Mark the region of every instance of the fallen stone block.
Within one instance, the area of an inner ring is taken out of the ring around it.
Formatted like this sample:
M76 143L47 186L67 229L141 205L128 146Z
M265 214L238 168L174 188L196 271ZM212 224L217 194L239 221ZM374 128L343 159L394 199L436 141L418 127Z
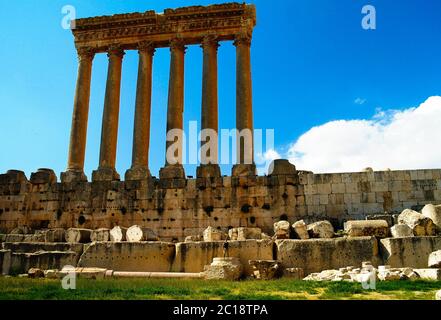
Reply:
M158 241L159 240L156 234L151 229L142 227L136 225L131 227L126 231L126 240L129 242L154 241Z
M75 228L71 228L66 231L65 236L67 242L70 243L90 243L91 241L91 236L92 230L88 229Z
M320 272L324 270L343 268L349 265L361 265L363 261L369 260L375 265L379 265L378 246L377 240L373 237L361 237L359 238L314 239L308 240L284 240L276 241L277 249L277 259L281 264L283 268L290 268L292 267L304 269L305 275Z
M412 229L415 236L434 236L436 233L436 228L432 220L426 217L422 214L418 212L408 209L406 209L399 215L398 220L399 224L406 224Z
M301 268L285 268L283 273L283 277L289 278L295 280L301 280L305 277L304 274L304 270Z
M226 235L222 232L210 226L205 229L203 233L203 238L205 242L209 242L226 240Z
M418 274L421 279L426 280L440 281L441 279L441 269L432 268L430 269L426 269L422 268L424 269L414 269L414 271Z
M69 274L74 273L76 277L86 279L96 280L99 279L104 279L106 276L108 271L107 269L99 268L86 268L79 267L75 268L64 268L60 271L56 271L56 277L58 278L62 278L68 275Z
M310 238L330 239L334 237L334 229L332 225L329 221L321 221L310 224L307 228Z
M93 230L90 237L91 238L91 242L105 242L109 241L110 237L110 230L105 228L101 228L99 229Z
M253 228L242 227L238 228L234 228L229 230L229 239L233 241L243 241L251 239L260 240L262 237L262 230L259 228Z
M439 250L434 252L433 252L429 255L428 264L429 268L441 268L441 250Z
M81 256L78 267L99 268L118 271L149 272L170 272L172 265L175 255L175 245L171 243L161 242L107 242L97 242L89 245Z
M279 276L280 266L278 262L274 260L249 260L249 264L253 270L253 276L255 279L262 280L271 280Z
M176 256L173 265L173 272L181 272L194 273L203 272L205 266L210 264L214 258L224 256L224 242L191 242L189 243L176 243ZM252 276L253 272L252 268L248 264L248 260L274 260L273 251L273 246L274 244L272 240L248 240L244 241L228 241L229 246L227 256L232 257L238 257L243 267L245 276Z
M281 221L274 223L274 231L276 239L290 239L290 223L287 221L281 220L283 221Z
M30 268L28 271L28 277L31 278L35 279L38 278L44 278L45 276L45 275L44 271L38 268Z
M441 249L441 237L408 237L406 238L388 238L380 240L380 251L383 258L384 264L390 265L394 268L402 268L406 267L417 268L426 268L427 266L429 255L433 252Z
M422 215L432 220L436 227L437 231L437 232L441 232L441 205L437 205L437 206L430 204L425 206L422 210Z
M110 241L115 242L127 241L126 240L126 236L127 228L122 227L118 226L115 226L115 227L111 229L109 235Z
M393 238L410 237L414 237L413 229L408 226L409 225L403 224L398 224L391 227L391 233Z
M394 221L394 216L389 214L378 214L374 215L370 215L366 216L366 220L384 220L388 223L389 227L391 227L395 224Z
M300 220L293 224L292 227L293 228L295 233L299 239L304 240L309 239L309 234L308 232L306 222L305 224L304 220Z
M205 279L210 280L228 280L232 281L239 280L242 275L242 266L238 258L220 258L218 257L213 259L213 262L205 268L204 275Z
M347 221L345 224L345 230L349 237L373 236L380 238L384 238L388 236L389 232L389 226L386 220L360 220L358 221Z

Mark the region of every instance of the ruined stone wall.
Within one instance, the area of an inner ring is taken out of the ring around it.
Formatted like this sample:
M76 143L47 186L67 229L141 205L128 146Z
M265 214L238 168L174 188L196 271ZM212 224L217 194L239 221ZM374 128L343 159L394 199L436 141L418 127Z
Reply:
M331 174L314 174L300 171L294 174L259 177L228 177L205 179L150 180L129 182L98 182L58 183L54 174L49 170L41 170L31 176L29 180L20 172L12 171L0 176L0 233L10 232L16 226L27 226L33 229L39 229L59 227L110 228L116 225L128 227L135 224L151 228L165 241L182 240L187 236L201 234L206 227L210 226L226 230L231 227L259 227L271 236L274 222L284 219L294 222L300 219L311 221L327 218L337 225L345 221L363 218L368 215L400 212L406 208L417 208L428 203L441 203L441 170L431 170L370 172Z

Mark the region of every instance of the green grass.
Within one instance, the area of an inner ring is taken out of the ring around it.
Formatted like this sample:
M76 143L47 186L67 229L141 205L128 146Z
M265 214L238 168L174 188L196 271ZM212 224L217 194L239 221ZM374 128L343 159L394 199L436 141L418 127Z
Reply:
M363 290L360 284L343 282L318 282L296 281L283 279L272 281L243 281L239 282L188 280L132 279L119 279L97 280L77 279L77 290L63 290L60 281L43 279L10 278L0 277L0 300L53 300L57 299L66 300L151 300L155 299L190 300L278 300L287 299L291 300L320 299L395 300L433 300L436 292L441 289L441 282L419 281L412 282L408 281L384 282L378 282L376 290Z

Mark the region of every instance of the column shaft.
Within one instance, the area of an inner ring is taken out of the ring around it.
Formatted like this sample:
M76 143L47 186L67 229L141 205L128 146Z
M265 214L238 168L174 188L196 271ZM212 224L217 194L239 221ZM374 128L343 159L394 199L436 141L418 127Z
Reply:
M151 102L152 90L152 77L153 57L155 49L151 42L144 42L139 45L139 63L137 89L136 100L134 126L133 148L132 159L132 166L126 176L126 180L137 180L149 177L150 174L148 166L149 158L150 131Z
M116 46L110 48L108 53L109 63L103 114L100 153L99 168L94 180L118 180L119 176L116 172L115 168L117 147L118 125L119 119L120 97L121 78L122 68L122 61L124 52L120 47Z
M80 48L78 51L78 57L79 61L77 81L75 93L70 140L68 159L67 172L62 174L62 181L69 182L73 180L88 180L84 174L85 151L86 147L87 131L89 109L90 93L92 69L92 65L94 53L90 48Z

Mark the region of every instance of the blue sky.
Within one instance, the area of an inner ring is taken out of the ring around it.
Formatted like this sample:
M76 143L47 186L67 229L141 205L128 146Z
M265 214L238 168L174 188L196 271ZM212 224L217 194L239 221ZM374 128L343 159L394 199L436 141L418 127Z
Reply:
M433 0L377 1L359 0L290 0L278 1L256 0L258 23L254 34L252 53L255 128L275 130L275 143L279 154L285 154L293 143L312 128L336 120L371 119L380 110L406 110L411 107L417 107L430 97L441 95L441 1ZM0 0L0 67L0 173L10 169L20 169L29 174L42 166L52 168L59 174L66 166L77 65L77 59L71 32L61 28L61 8L67 4L75 6L78 17L84 17L150 10L161 12L165 9L197 4L204 5L223 2L214 0L176 1L114 1ZM150 166L153 174L157 175L160 167L164 165L166 112L169 69L169 50L160 48L155 55L152 112L152 125ZM137 52L128 52L124 58L117 163L117 170L122 175L130 166L137 69ZM85 172L89 176L98 165L100 133L107 67L106 55L98 55L94 61ZM219 120L221 128L235 128L235 47L230 43L223 43L219 51ZM199 47L191 46L186 56L185 122L200 119L202 65L202 53ZM367 4L375 5L377 12L377 30L364 30L361 26L362 15L361 8ZM194 175L196 166L186 166L187 174ZM230 166L223 166L223 174L229 174Z

